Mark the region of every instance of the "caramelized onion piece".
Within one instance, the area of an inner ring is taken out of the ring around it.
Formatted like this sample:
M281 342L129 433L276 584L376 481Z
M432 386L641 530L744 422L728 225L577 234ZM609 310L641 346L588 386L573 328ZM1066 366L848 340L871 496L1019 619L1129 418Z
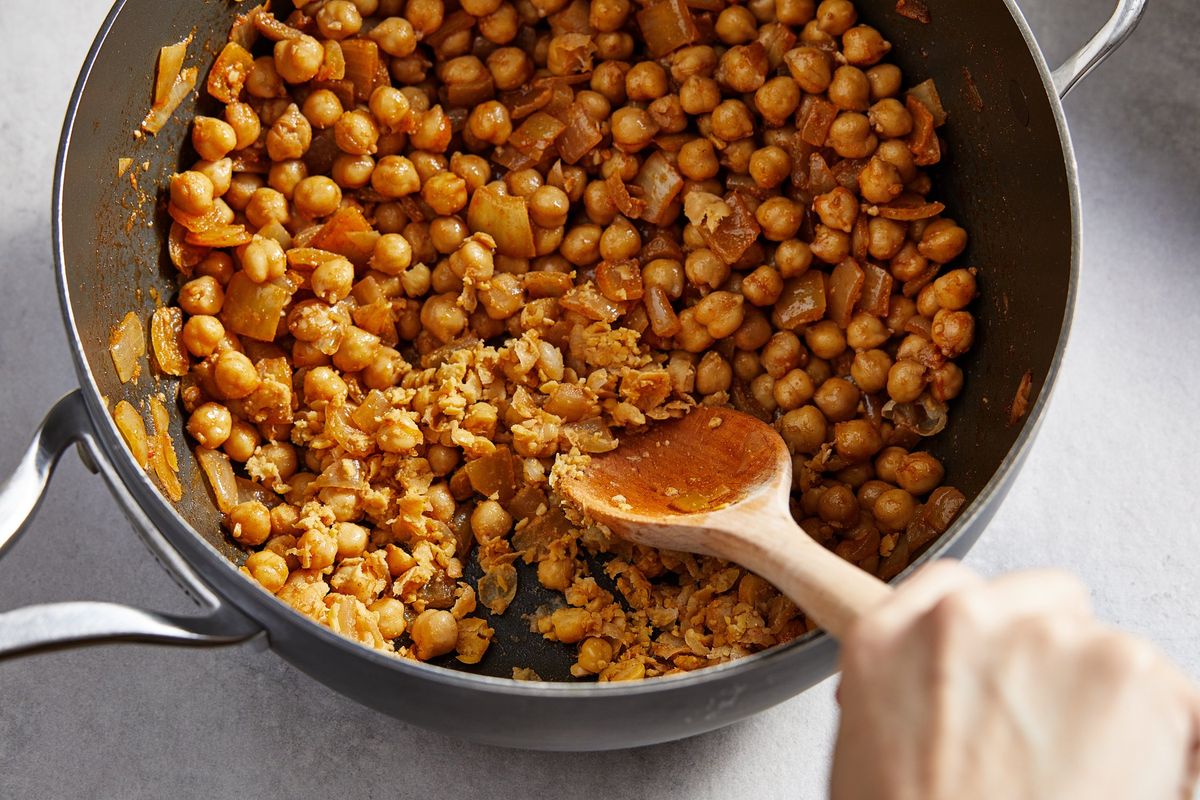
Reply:
M852 258L839 263L832 272L828 292L828 317L844 330L848 326L855 307L861 297L865 278L863 269Z
M147 465L149 448L146 426L141 414L127 400L119 400L115 407L112 414L115 423L136 462L144 469Z
M218 508L222 513L229 513L239 503L239 489L233 468L229 458L224 452L198 446L195 450L196 458L211 488Z
M136 313L129 311L113 331L109 341L109 351L121 383L125 383L132 379L136 380L140 373L140 358L147 353L144 328Z
M151 396L149 401L151 416L155 431L149 455L150 462L167 495L172 501L177 502L182 498L182 486L178 477L178 459L169 432L169 414L163 402L157 396Z
M233 275L226 289L226 294L221 316L223 323L237 334L265 342L274 341L284 309L291 296L291 292L276 283L255 284L242 270Z
M240 96L246 80L253 66L254 60L250 52L236 42L228 42L215 61L209 73L206 84L207 91L211 96L224 103L235 103Z
M161 307L156 309L151 318L151 342L156 363L161 371L166 374L181 377L187 374L189 362L182 343L182 333L183 317L181 309L174 307Z
M501 194L495 189L485 185L474 191L468 210L468 224L472 231L488 234L495 240L497 251L502 255L518 258L531 258L537 255L525 198Z
M649 54L655 58L660 58L683 46L695 42L699 37L699 32L687 4L684 0L661 0L636 13L636 18Z
M773 320L779 328L793 331L801 326L821 320L825 316L826 304L825 274L812 270L785 283L783 292L774 307Z

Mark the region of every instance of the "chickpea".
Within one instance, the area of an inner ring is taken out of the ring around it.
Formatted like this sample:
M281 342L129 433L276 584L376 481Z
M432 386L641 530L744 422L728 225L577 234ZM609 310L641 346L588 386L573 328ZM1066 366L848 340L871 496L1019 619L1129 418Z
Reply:
M445 293L432 296L423 304L420 315L422 326L442 343L446 343L457 337L467 326L467 315L457 304L457 295L453 293Z
M872 131L867 116L854 112L843 112L834 121L829 131L827 144L844 158L864 158L872 154L878 145L878 140Z
M964 385L964 377L961 369L955 363L948 362L930 373L930 391L934 398L941 402L948 402L960 394Z
M216 361L213 376L216 387L226 399L241 399L251 394L259 385L259 375L252 361L244 354L233 350L229 350L222 353Z
M973 343L975 326L974 317L967 311L951 311L943 309L936 312L931 329L933 342L946 357L954 358L967 352Z
M928 453L922 452L908 454L900 463L896 470L896 480L901 488L913 495L919 496L928 494L940 485L944 477L944 468L940 461Z
M836 323L831 320L824 320L808 327L804 332L805 343L814 356L824 359L832 359L842 354L848 345L845 335Z
M579 648L578 666L584 673L597 674L610 664L613 654L613 647L607 640L596 637L592 637L583 641Z
M198 358L204 358L213 353L218 345L225 337L225 330L222 324L216 317L202 314L197 314L189 317L182 327L182 340L184 345L192 355Z
M890 489L881 493L875 501L872 507L872 512L878 525L884 531L903 531L912 520L916 512L916 503L913 495L903 489Z
M261 131L261 121L251 105L244 103L236 102L226 105L224 113L225 121L234 129L236 140L234 150L241 150L255 143L259 138Z
M434 609L426 609L413 620L410 633L413 642L414 654L421 660L427 660L451 652L457 643L458 633L458 622L449 611Z
M740 100L730 99L722 102L712 111L712 130L714 135L727 142L732 142L753 135L754 131L754 120L746 105Z
M886 388L889 374L892 364L891 358L883 350L873 349L856 354L851 366L851 376L858 387L864 392L873 394Z
M240 542L253 546L260 545L269 538L271 531L271 521L269 509L261 502L254 500L237 504L229 513L229 524L232 536Z
M804 213L799 204L785 197L772 197L760 204L755 213L755 217L762 229L762 235L767 239L773 241L782 241L790 239L796 235L804 219Z
M946 263L955 259L964 251L967 241L967 234L965 230L948 220L940 220L927 226L922 234L918 249L921 255L930 260L939 263Z
M361 29L363 21L362 16L354 3L347 0L328 0L318 11L316 17L317 25L323 37L330 39L340 40L356 34Z
M264 550L250 554L246 559L245 564L246 569L255 580L265 589L273 594L277 593L286 582L289 572L285 558L276 553L269 550ZM248 544L254 544L242 538Z
M224 291L218 281L210 276L203 276L189 281L181 287L178 302L183 311L190 315L204 315L215 316L220 312L224 301Z
M354 267L347 259L339 256L323 262L316 267L311 276L311 286L314 294L329 304L337 303L349 295L354 278Z
M662 97L666 94L669 88L668 77L664 68L656 62L650 61L643 61L632 66L625 74L625 92L628 100L646 102Z
M855 66L844 65L837 68L833 75L828 91L829 98L840 110L847 111L863 112L868 110L870 102L870 84L865 74Z
M334 125L334 137L337 147L344 152L354 155L368 155L376 152L379 135L379 130L374 120L369 114L362 111L352 110L344 112Z
M868 252L871 257L881 261L888 261L897 255L906 242L906 225L896 221L877 217L870 220L868 231Z
M824 442L827 435L827 425L824 415L814 405L805 405L787 412L779 419L779 432L792 453L815 453Z
M857 12L851 0L823 0L817 8L815 20L820 30L832 36L841 36L853 26L857 20Z
M847 233L852 231L857 220L859 212L859 201L848 189L839 186L828 193L815 197L813 205L814 209L825 226Z
M242 420L235 419L232 424L230 434L222 448L232 461L242 463L250 458L261 441L261 437L254 426Z
M891 64L879 64L868 69L866 73L871 89L871 98L876 101L897 95L901 89L902 81L902 75L899 68Z
M498 146L504 144L512 133L513 126L508 109L502 104L494 100L485 102L472 109L467 122L467 129L471 135L480 141Z
M814 47L800 47L789 51L785 56L785 62L791 76L801 89L810 94L822 94L830 87L833 74L829 58L824 52Z
M874 27L863 25L859 25L844 31L842 43L844 56L849 63L858 66L870 66L876 64L891 50L891 46Z
M277 73L285 82L295 84L304 83L315 78L325 58L324 49L316 39L306 35L295 39L284 39L275 43L274 50L274 65Z
M245 81L246 92L252 97L262 99L278 98L285 96L286 92L282 79L276 69L275 59L270 56L262 56L255 59L252 67Z
M470 522L472 531L477 540L481 543L487 540L503 536L512 528L513 516L497 502L493 500L485 500L477 505L471 515Z
M380 159L370 176L370 183L375 190L385 197L392 198L403 197L419 191L421 182L415 166L408 158L396 155L388 155Z
M201 405L190 415L186 428L193 438L203 446L212 449L218 449L229 436L232 425L232 417L227 407L217 403L209 402Z
M772 335L764 347L761 356L762 365L769 375L775 378L780 378L794 368L805 365L807 358L807 354L797 335L790 331L780 331Z
M417 43L417 35L412 23L408 20L401 16L392 16L382 21L372 29L368 35L388 55L398 58L402 58L412 55L415 51Z
M828 420L835 422L844 422L851 419L855 415L861 394L858 388L851 383L841 378L832 377L823 382L813 395L814 402Z
M611 119L611 129L614 145L624 152L638 152L649 144L658 131L658 126L646 110L632 106L625 106L613 112Z
M939 306L950 311L958 311L969 305L976 295L976 280L973 270L967 269L956 269L945 274L936 279L933 284L934 295Z
M908 403L917 400L924 389L926 380L925 367L918 362L902 359L895 362L889 370L887 381L887 390L890 398L898 403Z
M787 411L799 408L813 398L814 391L813 382L807 373L802 369L797 368L791 370L775 381L773 388L773 395L777 407Z
M813 258L812 250L808 244L798 239L790 239L780 243L776 249L774 257L775 265L785 280L801 275L810 268Z
M783 289L783 278L777 270L767 265L763 265L757 268L743 279L742 286L742 295L752 304L760 307L773 305L781 296Z
M293 103L288 106L286 111L273 123L266 136L266 148L269 156L274 162L301 158L308 150L312 141L312 128L309 122L300 112L299 108Z
M393 597L383 597L373 602L368 608L377 615L380 634L386 639L392 640L397 638L403 634L407 628L404 605L401 601Z
M872 423L864 419L855 419L838 423L835 427L834 440L838 454L853 462L863 462L872 458L882 448L882 439L878 430Z
M215 197L215 188L210 178L202 172L192 171L171 175L169 191L171 202L182 211L188 214L199 215L206 213L213 208Z
M237 135L232 125L223 120L205 116L197 116L193 123L191 139L194 148L202 160L217 161L223 158L237 146Z

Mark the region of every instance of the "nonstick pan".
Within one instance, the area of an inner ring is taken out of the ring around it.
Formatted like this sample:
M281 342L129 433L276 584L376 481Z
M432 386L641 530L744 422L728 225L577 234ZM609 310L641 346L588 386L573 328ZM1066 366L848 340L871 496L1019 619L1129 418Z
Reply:
M141 402L147 383L121 385L106 347L112 326L130 309L148 317L156 298L174 294L173 272L165 250L166 215L154 220L153 193L179 167L189 120L204 103L192 95L157 138L132 137L147 109L158 48L194 33L190 60L209 61L224 40L239 4L206 0L118 0L94 41L67 110L54 178L53 236L60 302L81 386L54 405L13 475L0 489L0 552L20 534L35 509L56 460L73 443L87 466L102 476L153 553L199 605L193 616L172 616L110 603L71 602L25 607L0 614L0 658L47 647L117 640L217 646L258 637L284 658L334 689L366 705L431 729L497 745L549 749L606 749L655 743L710 731L776 704L830 675L836 661L836 643L819 632L741 660L683 675L630 683L593 684L566 681L570 656L561 647L529 634L521 617L545 600L530 592L493 624L498 632L485 662L468 671L399 659L359 646L300 615L241 576L235 566L244 554L227 540L181 428L177 408L171 425L186 494L171 504L131 458L106 409L121 399ZM1121 0L1113 17L1087 45L1058 70L1051 71L1013 0L926 0L933 19L925 25L896 13L896 0L857 0L862 17L894 44L893 56L910 83L933 77L951 117L944 134L949 155L934 176L940 198L973 234L964 262L980 268L977 343L964 364L967 385L935 450L971 502L956 524L915 563L966 552L991 518L1030 449L1065 347L1078 274L1080 221L1076 167L1060 98L1133 31L1146 0ZM150 164L140 180L149 200L116 175L119 157ZM513 666L530 666L555 682L518 682L508 679ZM1013 420L1012 403L1024 379L1030 390L1028 413Z

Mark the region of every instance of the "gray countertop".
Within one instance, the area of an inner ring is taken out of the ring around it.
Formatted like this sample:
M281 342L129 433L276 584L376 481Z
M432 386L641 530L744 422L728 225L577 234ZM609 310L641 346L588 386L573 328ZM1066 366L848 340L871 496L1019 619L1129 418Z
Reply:
M1154 640L1193 675L1200 675L1200 602L1193 551L1200 503L1194 477L1200 434L1190 415L1200 391L1198 322L1200 227L1193 197L1200 182L1200 151L1193 142L1200 115L1199 5L1191 0L1153 0L1136 38L1073 93L1066 105L1078 154L1084 203L1084 266L1071 347L1039 440L1008 499L967 561L987 574L1046 564L1073 569L1091 585L1100 615ZM833 680L744 723L694 739L647 749L601 754L551 755L491 749L431 735L346 701L266 651L245 647L206 650L120 645L51 653L0 663L0 797L292 796L317 792L357 798L393 796L520 797L823 797L836 717ZM75 384L54 292L50 246L50 178L61 119L79 64L108 7L108 0L20 3L0 2L0 158L6 191L0 193L0 261L6 298L0 323L0 474L10 470L47 407ZM53 599L109 598L165 610L184 610L187 603L134 536L101 482L67 456L35 523L0 565L0 608ZM1108 16L1111 0L1022 0L1051 62L1062 59Z

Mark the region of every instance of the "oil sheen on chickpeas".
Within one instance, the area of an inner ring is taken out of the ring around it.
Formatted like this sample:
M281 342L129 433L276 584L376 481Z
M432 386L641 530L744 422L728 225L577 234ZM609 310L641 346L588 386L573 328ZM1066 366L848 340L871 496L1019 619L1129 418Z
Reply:
M806 530L845 559L888 579L948 526L964 501L922 442L942 429L964 377L953 361L973 345L976 270L959 265L968 232L942 212L926 169L942 159L936 128L946 120L931 81L915 84L886 60L892 45L845 0L750 0L745 4L608 0L320 0L279 20L260 8L239 17L205 84L218 109L192 121L192 167L169 180L173 259L180 272L181 345L191 363L179 393L195 445L228 458L245 482L224 507L228 534L249 552L243 572L281 600L346 636L399 657L479 663L490 644L494 620L533 577L562 598L530 621L537 634L575 650L574 676L623 681L696 669L789 641L811 629L801 612L761 578L720 560L639 547L568 520L546 480L557 456L611 451L623 432L686 413L696 403L731 406L773 423L795 457L794 513ZM484 577L464 580L467 560L478 559Z

